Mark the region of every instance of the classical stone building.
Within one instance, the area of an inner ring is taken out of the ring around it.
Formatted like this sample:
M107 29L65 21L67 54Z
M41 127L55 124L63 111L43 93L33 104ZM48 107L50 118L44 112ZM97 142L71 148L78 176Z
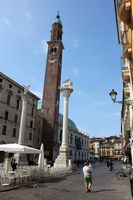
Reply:
M122 100L121 123L121 130L123 138L123 147L125 151L125 154L128 150L129 158L132 154L132 165L133 163L133 142L132 145L132 153L131 152L129 142L130 142L130 138L133 137L133 111L132 107L133 93L133 0L115 0L115 7L116 21L118 37L118 41L122 48L122 53L121 60L123 88L122 95L123 93Z
M20 122L22 107L22 100L21 96L24 92L24 87L4 74L0 72L0 143L18 143L19 131L20 126ZM26 122L24 139L24 143L25 145L34 146L34 140L36 128L35 125L36 118L37 104L39 97L29 91L28 94L28 101L26 118Z
M75 123L70 119L68 119L68 143L70 150L70 156L73 162L74 161L84 161L87 159L89 159L89 137L85 132L81 131L77 128ZM57 126L57 131L53 134L55 134L56 142L54 146L52 147L53 149L53 156L52 161L54 161L57 157L59 153L59 149L61 145L62 140L63 116L63 115L59 113L58 121ZM42 132L43 116L43 112L41 112L41 102L39 102L38 108L38 112L36 122L36 128L37 130L35 140L36 146L38 149L41 143L41 139L43 136ZM45 157L49 159L49 155L46 150L45 153ZM44 149L45 151L45 146ZM45 132L44 133L45 135Z
M89 144L91 148L90 149L90 155L91 157L100 159L100 158L104 159L109 158L114 158L118 159L122 157L122 141L120 137L115 136L112 136L108 137L103 137L105 138L101 137L95 138L96 137L90 138L90 142Z

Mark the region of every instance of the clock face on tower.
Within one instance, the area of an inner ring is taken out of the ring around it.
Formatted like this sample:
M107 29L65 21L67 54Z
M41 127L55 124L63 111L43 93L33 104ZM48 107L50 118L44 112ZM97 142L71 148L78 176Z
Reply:
M58 60L56 59L51 59L47 61L50 63L54 63Z

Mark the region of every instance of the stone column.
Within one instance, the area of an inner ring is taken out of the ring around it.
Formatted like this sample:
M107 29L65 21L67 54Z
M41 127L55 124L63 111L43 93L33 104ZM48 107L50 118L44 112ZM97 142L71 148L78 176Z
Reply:
M68 167L69 165L71 166L69 146L68 145L68 105L70 94L72 93L73 89L73 84L70 80L66 80L60 88L61 93L63 94L64 100L64 105L63 122L63 126L62 139L62 143L60 149L59 155L56 160L54 164L54 167Z
M18 144L22 145L23 143L24 145L24 140L25 128L26 118L26 114L27 104L28 94L27 94L29 90L29 86L24 86L24 94L20 97L22 97L22 108L21 117L20 124L19 133ZM20 162L21 159L22 163L23 163L25 159L24 159L22 155L20 159L20 153L19 155L19 153L16 153L15 156L17 163L21 163Z
M20 124L19 135L18 144L24 144L24 137L25 129L26 115L27 103L28 93L27 95L29 87L30 86L25 87L27 86L24 86L24 94L22 96L22 108L21 117Z

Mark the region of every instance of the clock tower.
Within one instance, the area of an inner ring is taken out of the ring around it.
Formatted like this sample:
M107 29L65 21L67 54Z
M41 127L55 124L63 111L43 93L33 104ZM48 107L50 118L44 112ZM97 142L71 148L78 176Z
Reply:
M52 25L51 36L50 41L47 42L48 46L48 50L47 57L45 75L44 85L43 94L42 106L43 124L42 140L44 144L44 148L45 154L48 160L53 160L55 159L54 152L56 148L58 131L57 129L58 125L59 109L59 105L60 93L59 88L61 80L62 57L62 52L64 48L63 46L62 39L62 35L63 33L62 28L62 24L60 18L59 12L58 12L54 22Z

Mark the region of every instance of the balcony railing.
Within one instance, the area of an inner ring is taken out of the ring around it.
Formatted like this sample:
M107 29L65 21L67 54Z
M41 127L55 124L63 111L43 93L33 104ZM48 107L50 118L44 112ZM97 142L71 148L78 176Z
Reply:
M131 43L128 43L124 45L123 48L123 53L125 58L131 59L132 50Z
M122 73L123 81L125 81L129 83L130 81L130 71L128 67L122 67Z

